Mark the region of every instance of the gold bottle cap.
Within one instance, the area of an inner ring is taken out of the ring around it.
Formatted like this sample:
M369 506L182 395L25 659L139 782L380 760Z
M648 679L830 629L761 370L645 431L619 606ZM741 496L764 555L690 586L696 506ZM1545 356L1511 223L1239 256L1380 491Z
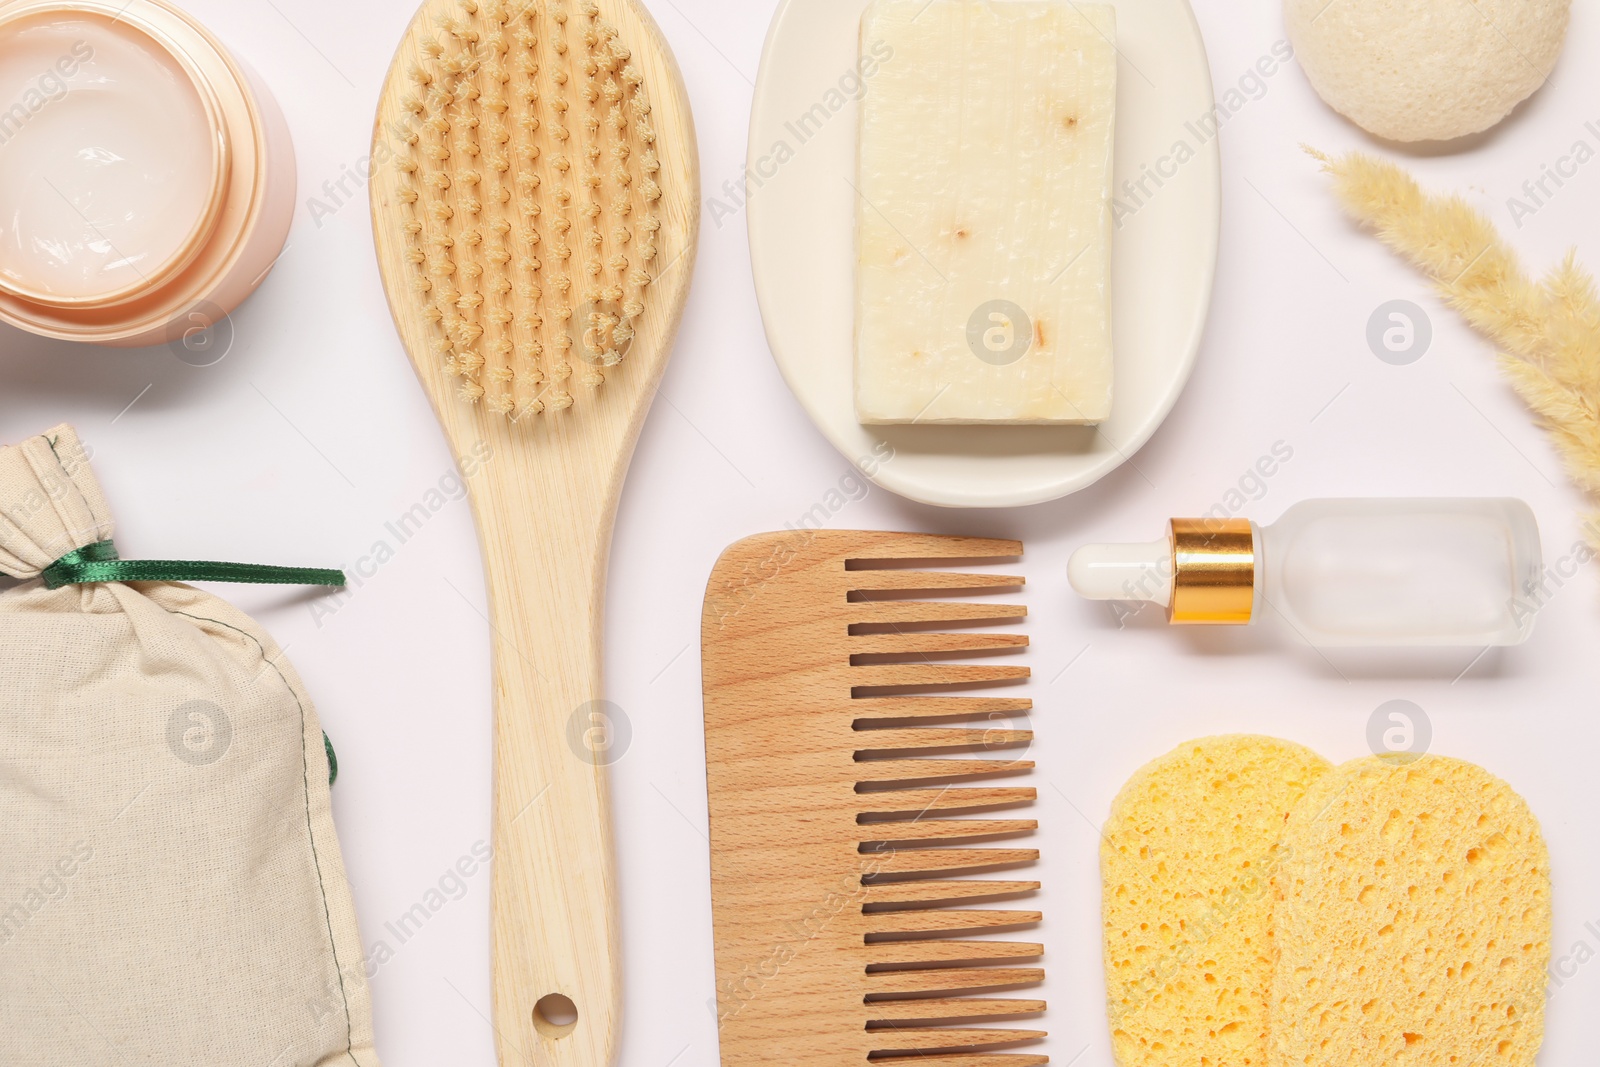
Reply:
M1173 586L1168 620L1174 625L1236 625L1249 623L1253 616L1257 570L1254 527L1247 519L1172 519L1171 526Z

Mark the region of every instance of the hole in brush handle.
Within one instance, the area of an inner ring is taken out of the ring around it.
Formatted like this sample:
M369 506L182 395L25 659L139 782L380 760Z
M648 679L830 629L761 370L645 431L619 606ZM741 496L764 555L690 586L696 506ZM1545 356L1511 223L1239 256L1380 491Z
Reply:
M578 1008L571 998L559 993L553 993L545 996L536 1002L532 1014L535 1027L540 1034L551 1039L557 1039L567 1036L575 1030L578 1020Z

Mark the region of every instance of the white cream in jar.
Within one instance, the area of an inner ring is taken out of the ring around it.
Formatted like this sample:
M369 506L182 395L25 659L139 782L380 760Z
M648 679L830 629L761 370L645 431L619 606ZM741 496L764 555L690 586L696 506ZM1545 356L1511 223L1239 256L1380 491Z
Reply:
M201 320L227 314L259 284L283 248L294 205L294 159L286 125L268 91L197 23L162 0L0 0L0 319L37 333L104 344L139 345L180 340Z
M0 69L0 275L16 287L66 299L102 297L140 285L170 269L195 238L216 185L217 150L211 119L191 76L150 38L124 23L88 17L54 19L20 27L8 43Z

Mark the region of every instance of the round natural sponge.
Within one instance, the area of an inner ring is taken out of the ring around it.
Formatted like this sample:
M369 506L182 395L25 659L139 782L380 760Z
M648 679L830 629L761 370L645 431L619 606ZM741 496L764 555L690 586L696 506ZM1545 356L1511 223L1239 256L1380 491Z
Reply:
M1104 950L1113 1048L1120 1067L1171 1067L1176 1064L1216 1067L1261 1067L1265 1061L1267 1005L1272 963L1270 944L1271 875L1283 858L1277 843L1291 811L1332 765L1306 748L1263 736L1226 736L1190 742L1140 769L1117 796L1102 839Z
M1312 85L1329 105L1370 132L1387 139L1406 142L1454 139L1491 128L1542 85L1556 64L1569 23L1569 0L1284 0L1288 35Z
M1503 782L1472 764L1428 755L1410 762L1374 756L1347 764L1320 780L1291 818L1281 840L1285 859L1274 877L1273 943L1277 954L1270 1019L1269 1067L1468 1067L1533 1067L1542 1039L1552 922L1549 856L1536 821L1522 799Z

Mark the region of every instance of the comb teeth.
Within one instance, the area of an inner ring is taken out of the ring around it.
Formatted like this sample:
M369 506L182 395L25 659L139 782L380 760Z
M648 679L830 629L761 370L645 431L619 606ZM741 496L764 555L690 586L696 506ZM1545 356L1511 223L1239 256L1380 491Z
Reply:
M1035 820L932 820L916 819L914 820L874 823L862 832L875 835L872 841L863 843L863 851L881 851L887 848L901 849L914 848L933 842L985 839L1031 833L1038 829Z
M647 308L660 226L653 117L644 80L631 65L619 80L611 74L629 51L590 0L519 0L514 4L459 0L453 13L436 18L433 34L419 40L408 68L414 88L404 104L412 125L400 137L413 147L395 164L403 179L401 200L415 209L411 237L418 292L433 296L447 373L458 376L460 397L511 419L572 408L576 399L560 383L570 380L587 396L624 360ZM579 306L538 307L545 292L573 295ZM605 168L576 174L574 159L612 159ZM465 357L479 337L488 339L482 359ZM575 373L558 358L569 351L584 365ZM438 285L427 276L457 278L461 291ZM550 250L544 261L532 253L541 244ZM498 236L492 243L482 240L485 226ZM612 121L625 110L632 121Z
M1028 895L1040 890L1040 883L1031 881L970 880L929 881L906 883L888 883L869 887L863 895L863 909L866 914L891 914L893 909L912 909L925 906L992 901Z
M1025 927L1042 922L1042 914L1035 911L986 910L930 911L907 913L886 913L868 925L867 941L916 938L938 935L972 934Z
M1038 968L945 967L901 972L868 973L869 991L865 1000L869 1005L879 1000L912 997L925 994L945 997L1020 989L1040 984L1044 979L1044 971Z
M879 962L868 965L868 973L876 974L905 970L926 970L930 965L950 967L971 967L983 964L1039 959L1043 953L1043 945L1035 943L978 940L882 942L878 952Z
M949 782L1015 774L1033 767L1031 761L962 759L936 760L889 759L862 761L858 767L858 793L945 781ZM863 804L875 802L866 799Z
M1035 1067L1049 1062L1048 1056L1028 1054L932 1054L914 1052L907 1054L916 1056L915 1063L920 1067ZM880 1056L874 1057L873 1062L888 1061L903 1057ZM1035 1032L1022 1032L1030 1035Z
M921 998L916 1000L876 1002L870 1008L869 1029L898 1028L907 1024L959 1023L1038 1014L1045 1010L1045 1002L1040 1000L965 998Z
M1021 606L980 603L929 603L912 601L854 603L848 615L850 634L892 633L905 626L927 627L985 623L1013 622L1026 618L1026 608Z
M930 812L972 812L1030 804L1036 800L1036 790L1030 787L972 787L956 788L947 787L930 789L903 789L879 792L869 792L858 801L863 809L859 818L906 816L918 817Z
M1030 745L1033 738L1032 731L1000 728L982 729L953 728L923 729L903 729L863 731L877 747L858 750L856 760L864 762L885 761L907 756L931 753L950 754L965 752L995 752Z
M936 660L1020 651L1028 644L1024 635L941 631L946 628L1025 618L1026 608L1008 604L929 602L926 597L1020 591L1025 580L1010 575L893 569L893 560L857 561L849 574L851 694L870 713L914 721L937 716L986 717L990 728L919 726L857 717L857 790L865 807L900 808L912 817L880 821L859 814L860 850L873 858L866 886L902 897L896 911L866 916L864 931L871 985L866 1026L874 1059L915 1055L918 1061L1016 1066L1043 1058L980 1053L1037 1040L1043 1031L969 1025L1042 1012L1043 1002L966 996L940 997L1031 985L1043 972L1015 965L1043 955L1037 943L962 939L1030 927L1042 920L1037 911L949 909L948 893L991 893L1004 885L948 878L1030 865L1039 858L1036 849L935 846L1021 836L1038 829L1034 819L928 818L929 813L961 804L974 808L1031 801L1032 790L953 789L951 784L1026 772L1033 763L1015 758L981 758L1031 745L1033 732L998 722L1010 713L1027 709L1013 701L909 695L1023 682L1029 668L995 663L955 664ZM935 781L947 783L940 789L917 788ZM874 1000L907 997L881 1005Z
M1039 857L1038 851L1031 849L946 849L924 848L875 851L868 845L871 860L864 884L872 884L889 879L914 880L950 877L955 874L1017 867L1035 862Z

